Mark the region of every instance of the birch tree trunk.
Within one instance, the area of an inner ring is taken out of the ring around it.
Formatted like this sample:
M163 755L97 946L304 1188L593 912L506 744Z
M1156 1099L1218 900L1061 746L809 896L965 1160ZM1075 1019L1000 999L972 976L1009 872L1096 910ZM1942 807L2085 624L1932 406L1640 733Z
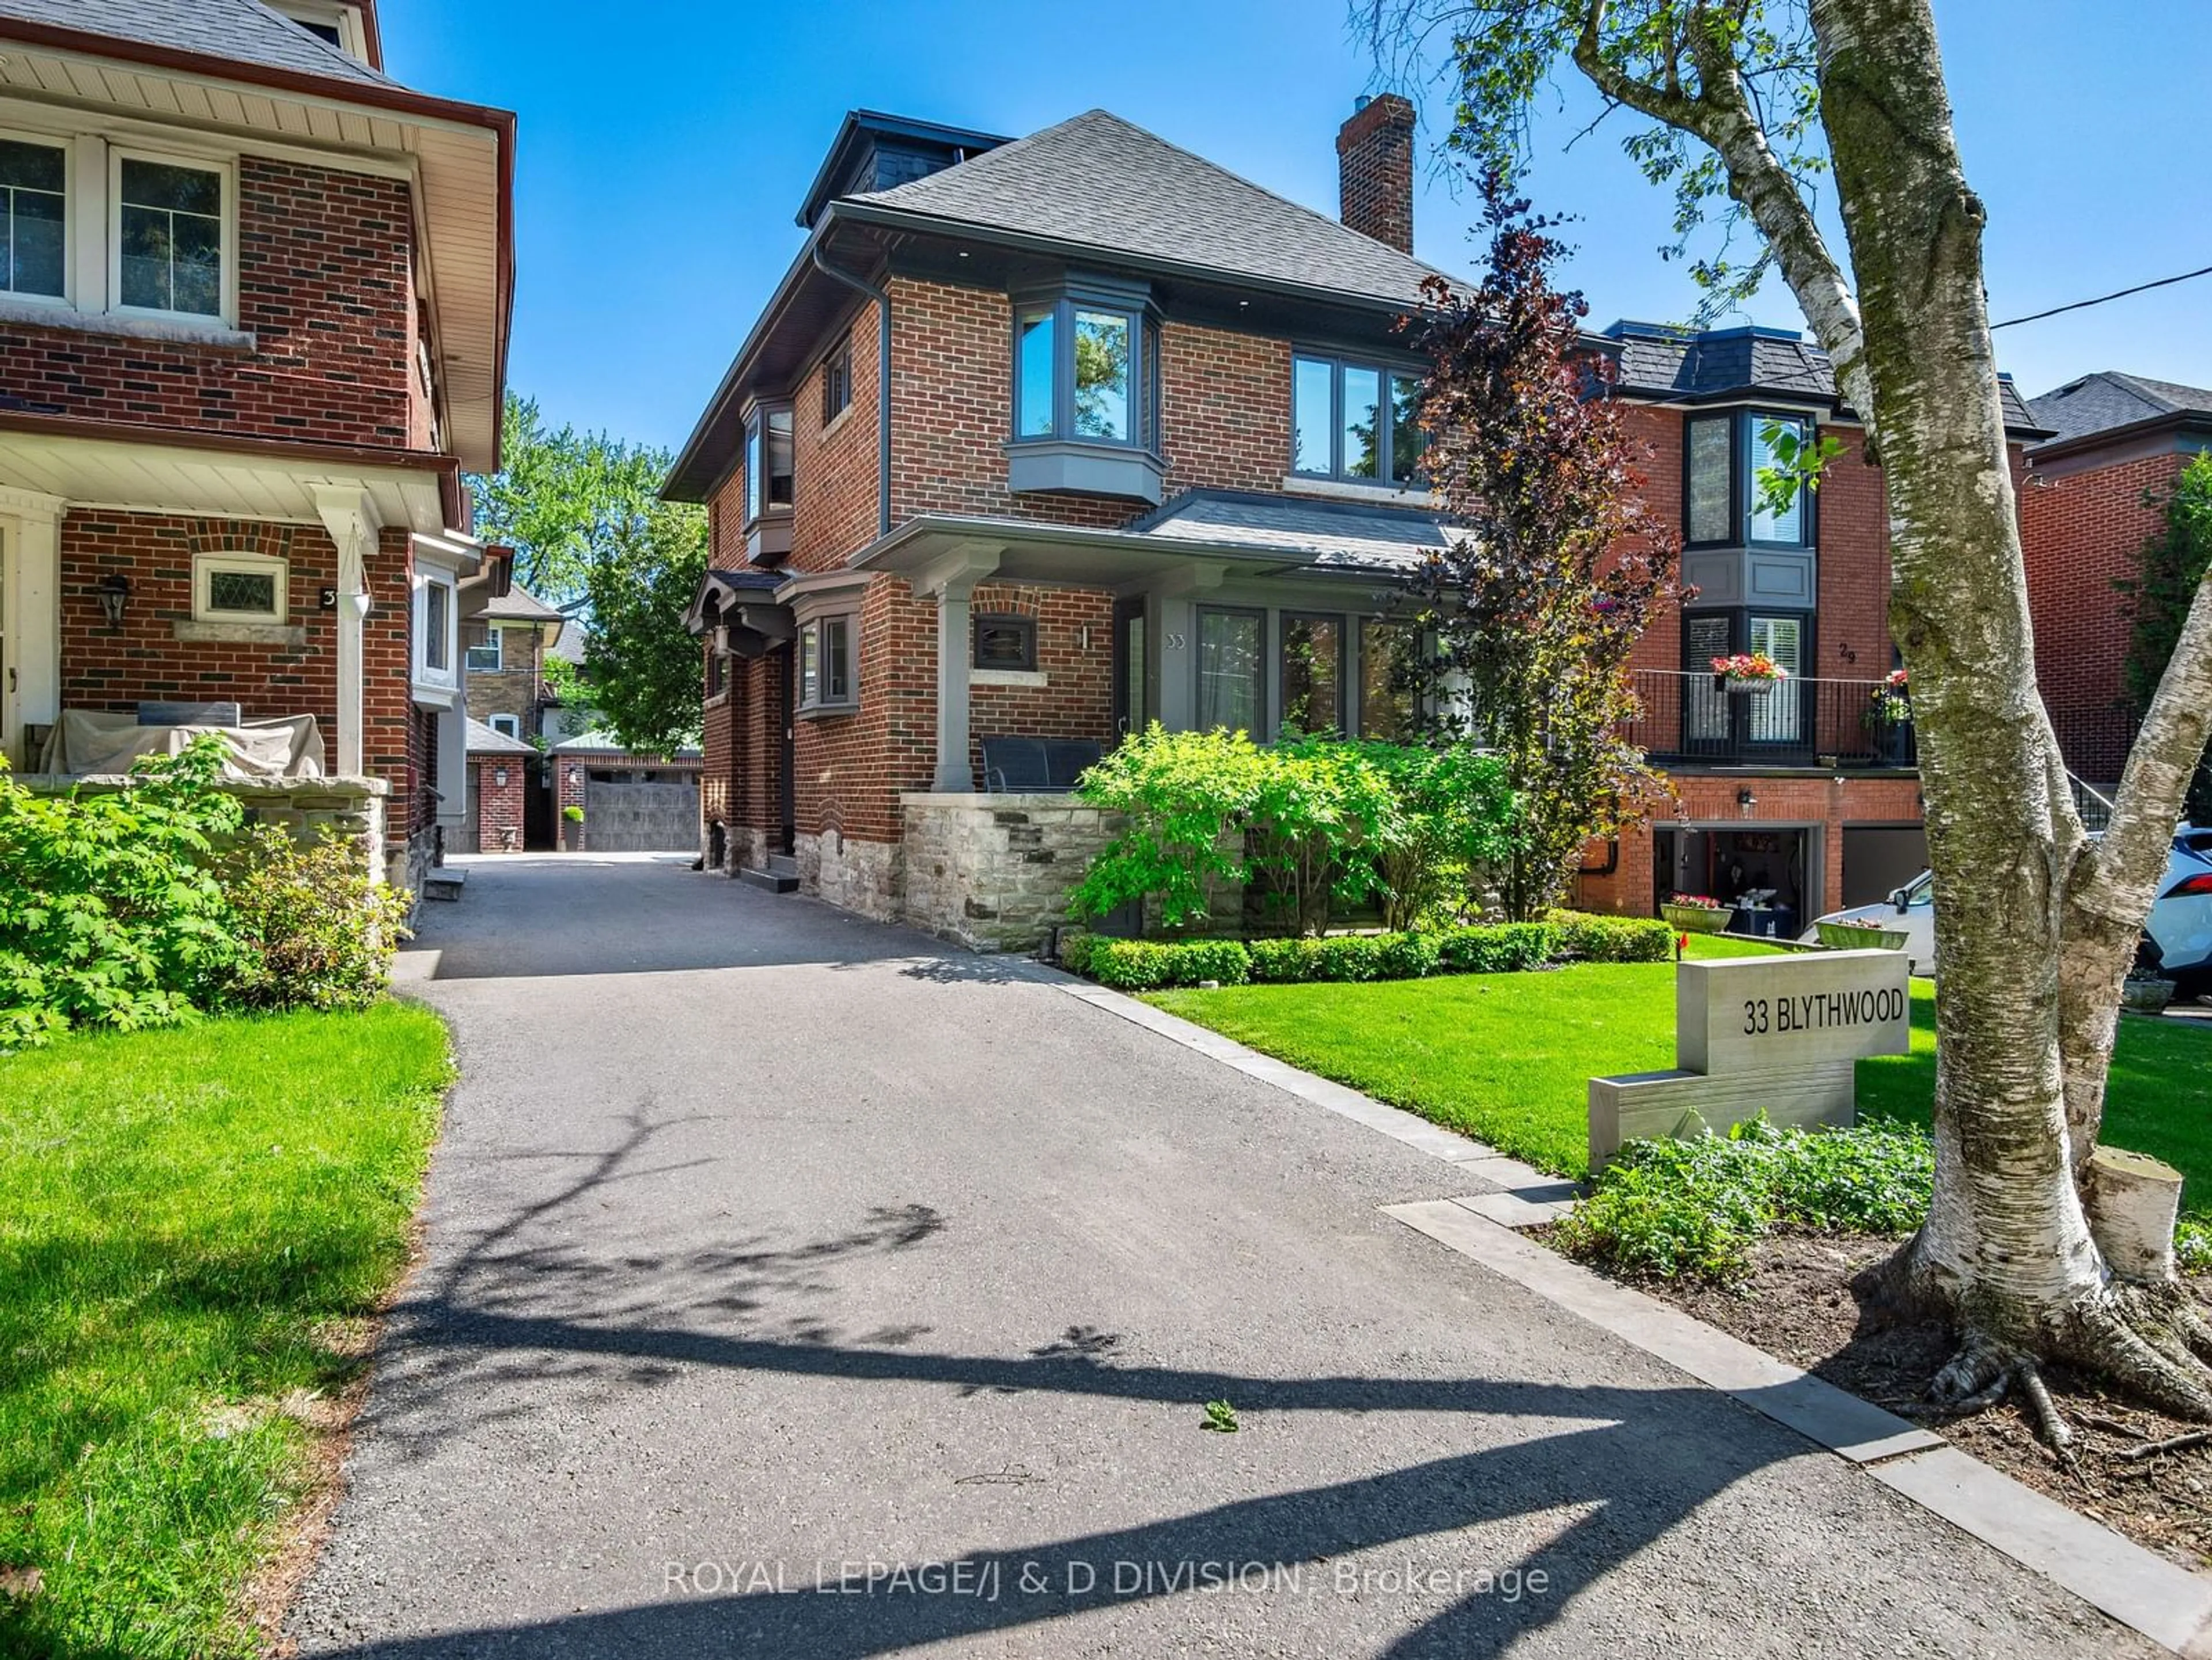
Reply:
M1936 1188L1928 1224L1895 1266L1899 1290L1957 1313L1971 1341L1945 1383L1954 1394L1977 1391L2008 1352L2082 1359L2119 1375L2181 1412L2212 1418L2212 1379L2190 1353L2205 1332L2176 1292L2114 1285L2090 1237L2075 1164L2094 1144L2121 987L2165 853L2185 773L2163 781L2140 750L2129 771L2136 811L2097 846L2085 835L2038 686L2017 515L1984 295L1981 203L1967 185L1956 149L1937 44L1927 0L1812 0L1820 53L1820 105L1852 258L1870 420L1889 492L1893 569L1891 626L1911 672L1931 860L1944 923L1937 931ZM2172 735L2145 732L2146 748L2157 751ZM2212 618L2201 599L2191 626Z

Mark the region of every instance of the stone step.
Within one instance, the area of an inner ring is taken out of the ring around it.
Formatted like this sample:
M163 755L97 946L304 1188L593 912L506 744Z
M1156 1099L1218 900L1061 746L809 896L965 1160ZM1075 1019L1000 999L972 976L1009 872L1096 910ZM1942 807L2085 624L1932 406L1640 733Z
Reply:
M795 879L799 876L799 869L795 857L788 854L775 854L768 855L766 865L768 871L775 875L790 877Z
M423 896L426 899L448 902L458 901L462 896L467 872L455 867L440 866L432 868L424 878Z
M797 873L786 873L771 869L744 867L738 873L739 880L772 893L783 894L796 891L801 884Z

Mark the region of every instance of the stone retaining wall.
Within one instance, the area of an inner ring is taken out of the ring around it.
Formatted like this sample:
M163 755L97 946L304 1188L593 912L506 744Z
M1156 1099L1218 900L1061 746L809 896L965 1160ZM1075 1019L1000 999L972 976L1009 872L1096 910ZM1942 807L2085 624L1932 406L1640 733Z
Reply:
M283 826L301 841L313 840L327 830L337 830L358 848L366 872L411 891L419 887L422 870L428 864L428 837L416 838L422 846L386 848L385 836L389 784L380 777L325 777L272 780L224 779L221 787L245 806L247 824L265 824ZM121 790L132 781L122 775L25 775L15 781L41 795L107 794Z
M901 796L905 826L903 921L938 937L980 951L1020 951L1040 945L1051 927L1067 920L1067 901L1091 858L1121 829L1121 817L1086 806L1068 794L970 794L912 793Z

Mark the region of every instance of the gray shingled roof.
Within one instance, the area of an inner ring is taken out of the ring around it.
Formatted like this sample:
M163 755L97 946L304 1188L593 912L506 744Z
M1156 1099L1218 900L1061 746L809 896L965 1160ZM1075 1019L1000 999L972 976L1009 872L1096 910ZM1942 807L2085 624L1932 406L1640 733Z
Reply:
M258 0L0 0L0 34L9 17L337 79L392 85L390 79L314 35Z
M1027 234L1239 276L1370 296L1412 306L1433 268L1313 210L1286 200L1103 110L1093 110L935 173L884 192L862 193L849 199L973 225Z
M1402 572L1417 568L1429 555L1449 546L1452 535L1435 514L1424 511L1198 489L1178 496L1130 527L1146 535L1170 541L1192 541L1316 556L1309 569Z
M505 598L488 598L479 615L485 618L505 621L562 622L566 620L564 613L538 599L519 586L513 586Z
M465 721L465 750L467 754L512 754L526 755L533 753L532 746L518 739L508 736L471 717Z
M1630 395L1695 399L1756 392L1833 402L1838 397L1832 365L1825 351L1796 331L1754 325L1701 331L1623 320L1605 330L1603 337L1614 344L1620 391ZM2047 425L2006 376L2000 385L2007 426L2033 429Z
M2162 417L2185 415L2212 416L2212 390L2110 371L2093 373L2031 401L2030 406L2041 424L2056 430L2051 442L2061 442Z

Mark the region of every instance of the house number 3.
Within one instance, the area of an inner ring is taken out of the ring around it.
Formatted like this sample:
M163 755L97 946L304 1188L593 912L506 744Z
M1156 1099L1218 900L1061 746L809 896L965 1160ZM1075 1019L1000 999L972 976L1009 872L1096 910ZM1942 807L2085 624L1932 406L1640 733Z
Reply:
M1164 636L1164 649L1170 651L1181 651L1186 648L1186 635L1180 632L1166 632Z

